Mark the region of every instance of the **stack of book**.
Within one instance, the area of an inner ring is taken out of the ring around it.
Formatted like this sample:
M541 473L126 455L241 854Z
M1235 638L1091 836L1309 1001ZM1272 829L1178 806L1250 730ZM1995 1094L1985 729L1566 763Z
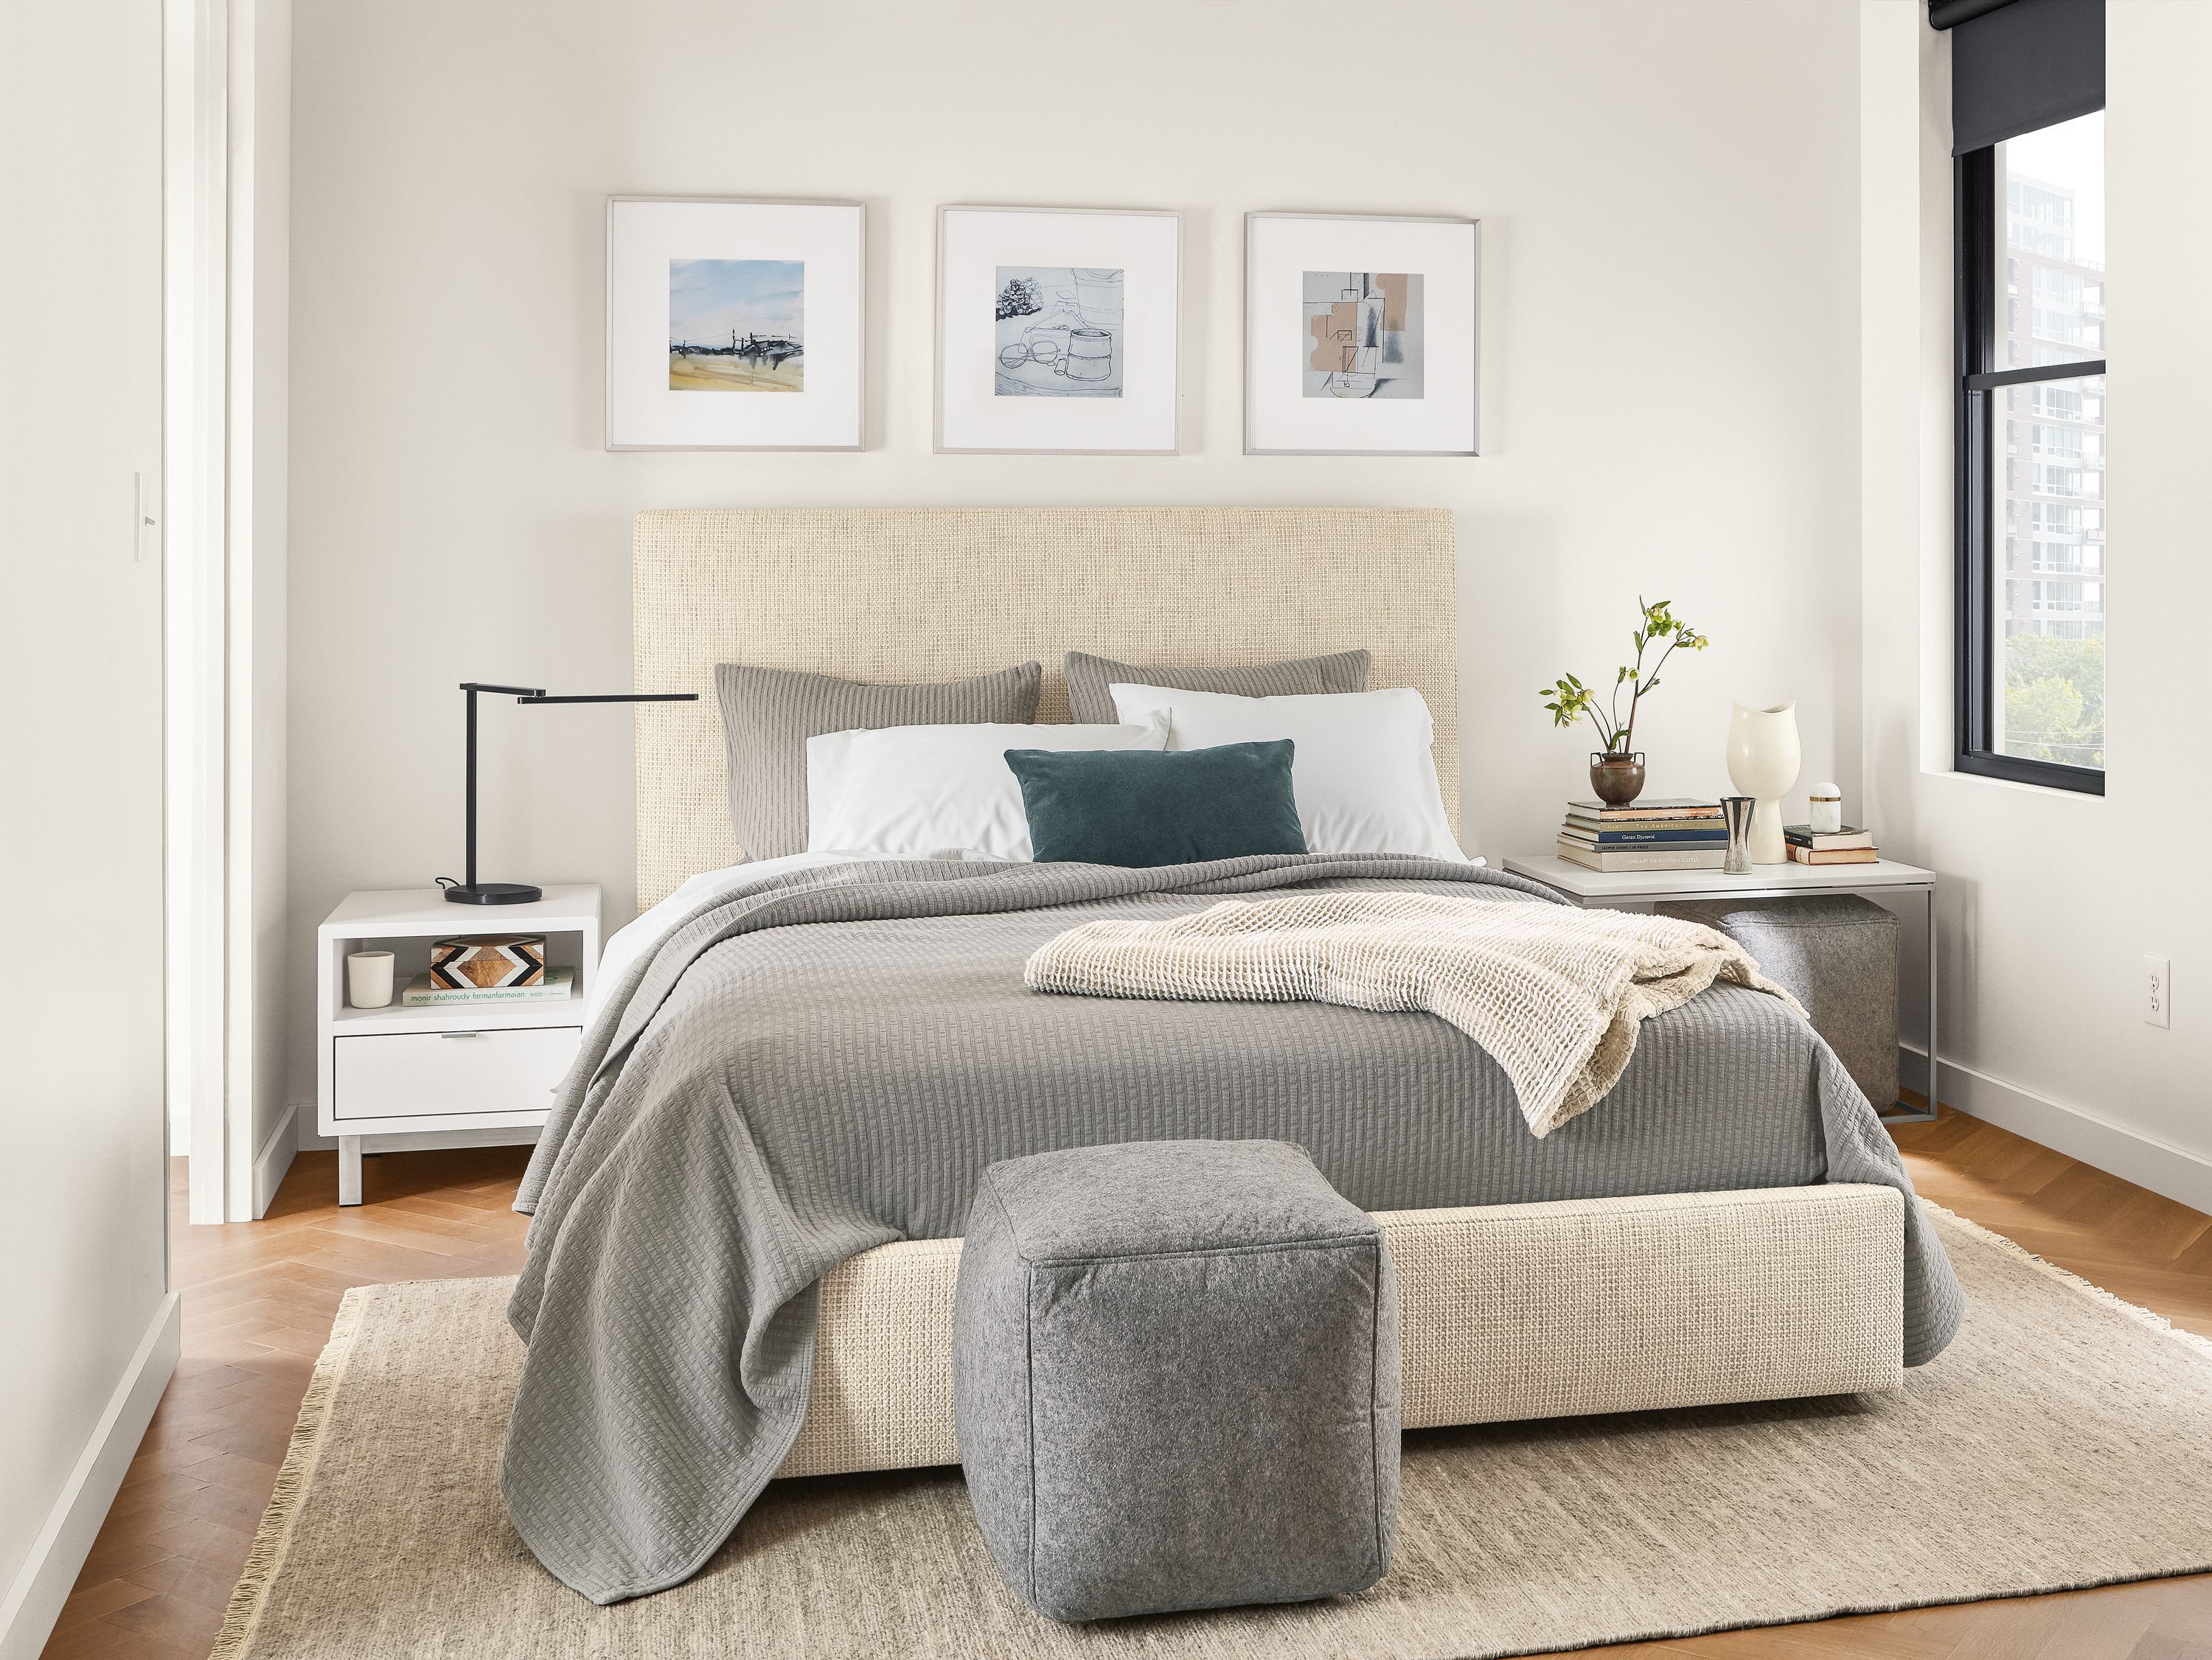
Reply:
M1718 802L1686 798L1652 798L1615 808L1595 800L1571 800L1557 845L1559 856L1566 861L1600 871L1636 871L1723 869L1729 839Z
M1838 832L1814 832L1808 824L1784 826L1788 857L1791 861L1810 864L1869 863L1878 861L1879 851L1871 831L1846 826Z

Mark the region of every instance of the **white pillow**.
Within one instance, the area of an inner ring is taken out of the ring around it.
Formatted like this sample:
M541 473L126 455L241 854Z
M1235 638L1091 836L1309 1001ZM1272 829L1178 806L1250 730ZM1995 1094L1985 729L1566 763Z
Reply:
M1462 862L1466 857L1451 834L1431 751L1434 724L1424 699L1413 689L1256 698L1116 683L1109 688L1119 716L1125 723L1165 716L1170 722L1169 749L1185 750L1240 742L1289 739L1296 743L1291 779L1302 827L1312 853L1410 853Z
M1168 741L1165 718L1121 725L1024 724L921 725L848 731L812 737L807 742L809 851L855 853L897 857L970 857L1029 861L1032 853L1021 788L1004 758L1006 749L1164 749Z

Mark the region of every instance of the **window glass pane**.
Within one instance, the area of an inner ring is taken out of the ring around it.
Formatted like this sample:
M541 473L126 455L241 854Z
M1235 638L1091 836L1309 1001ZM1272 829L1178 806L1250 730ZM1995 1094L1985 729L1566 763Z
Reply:
M2001 278L2005 302L2000 308L1993 367L2002 368L2063 364L2104 356L2104 113L2100 112L2012 139L1998 147Z
M2106 395L2101 375L2005 386L1993 393L1990 646L1996 682L1990 747L2000 754L2099 768L2104 765L2105 623L2107 591L2105 534ZM1993 368L2053 367L2103 358L2106 354L2104 115L2101 112L2011 139L1999 146L1996 161L2001 295L1990 361Z
M1994 518L1991 647L2002 694L1993 700L1992 748L2002 754L2098 768L2103 767L2106 572L2104 500L2105 377L2000 387L1994 395L1997 462Z

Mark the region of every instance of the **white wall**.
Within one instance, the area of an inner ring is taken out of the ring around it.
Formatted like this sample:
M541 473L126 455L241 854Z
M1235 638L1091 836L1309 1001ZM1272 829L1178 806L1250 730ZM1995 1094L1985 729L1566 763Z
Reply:
M155 537L137 537L133 472L145 476L150 512L160 504L161 39L159 10L131 0L85 0L78 5L0 9L0 1657L37 1653L175 1359L174 1300L167 1295L161 987L161 566Z
M1549 730L1534 691L1564 669L1610 678L1641 594L1669 597L1718 643L1675 670L1638 727L1659 794L1719 790L1729 699L1801 700L1808 781L1832 775L1856 797L1859 690L1855 307L1856 12L1850 4L1435 0L1369 7L1140 0L1098 11L1011 4L435 3L302 8L296 22L292 330L291 928L295 947L349 888L422 885L460 863L461 680L478 677L585 691L629 687L628 521L639 508L696 506L1139 502L1446 506L1458 510L1464 638L1465 824L1480 851L1546 851L1589 743ZM870 209L870 450L860 455L605 454L601 446L604 197L614 191L866 198ZM1186 212L1185 455L1173 458L933 457L933 209L952 202L1178 207ZM1243 458L1240 441L1242 215L1257 209L1473 214L1484 220L1484 454L1478 460ZM633 848L628 712L486 707L482 875L603 882L614 924L629 915ZM313 1099L310 991L293 998L291 1098Z
M2107 178L2111 324L2107 794L2101 798L2010 785L1951 772L1951 443L1948 46L1925 29L1913 0L1868 0L1863 8L1863 376L1866 772L1872 810L1893 849L1943 873L1943 976L1944 1099L2203 1209L2212 1205L2212 896L2191 851L2212 809L2212 785L2191 760L2203 745L2196 670L2212 596L2203 502L2205 454L2212 451L2212 328L2202 289L2212 261L2212 219L2185 205L2212 201L2212 152L2203 135L2203 88L2212 68L2212 6L2156 0L2108 0ZM2145 954L2172 959L2172 1028L2152 1028L2143 1020Z

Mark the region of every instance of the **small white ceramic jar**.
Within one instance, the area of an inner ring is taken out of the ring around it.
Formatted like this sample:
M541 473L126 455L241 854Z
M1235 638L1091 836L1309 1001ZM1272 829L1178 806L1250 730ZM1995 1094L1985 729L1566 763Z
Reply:
M1813 785L1809 793L1809 820L1811 833L1818 834L1839 833L1843 827L1842 800L1838 786L1829 781Z

